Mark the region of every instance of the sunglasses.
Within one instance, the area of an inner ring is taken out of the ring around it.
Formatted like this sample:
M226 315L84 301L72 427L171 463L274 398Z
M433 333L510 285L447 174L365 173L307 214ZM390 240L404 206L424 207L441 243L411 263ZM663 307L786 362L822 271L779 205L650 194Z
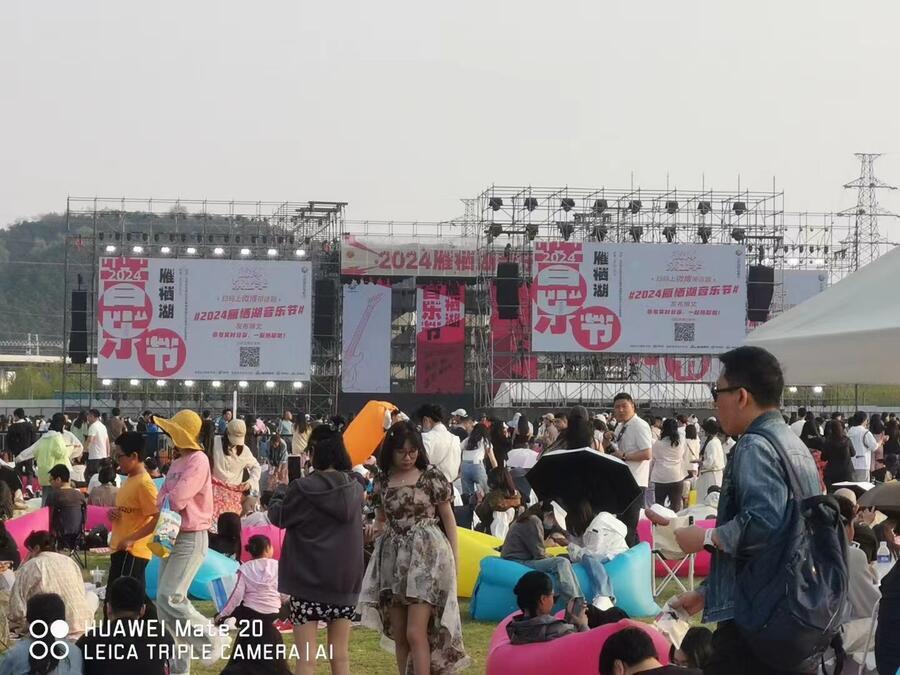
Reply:
M733 392L737 391L741 389L746 389L746 387L741 386L723 387L719 388L716 384L710 386L710 390L713 401L716 402L720 394L725 393Z

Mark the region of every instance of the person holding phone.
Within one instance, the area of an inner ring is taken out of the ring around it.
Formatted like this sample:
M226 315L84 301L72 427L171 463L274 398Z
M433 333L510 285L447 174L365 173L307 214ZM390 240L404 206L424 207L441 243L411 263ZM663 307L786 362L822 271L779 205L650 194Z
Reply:
M531 571L521 577L514 588L517 604L523 613L515 616L507 625L506 630L512 644L526 644L550 641L577 632L583 632L589 629L586 605L582 597L574 597L568 604L567 611L564 619L557 618L552 612L556 599L554 595L552 579L545 572Z

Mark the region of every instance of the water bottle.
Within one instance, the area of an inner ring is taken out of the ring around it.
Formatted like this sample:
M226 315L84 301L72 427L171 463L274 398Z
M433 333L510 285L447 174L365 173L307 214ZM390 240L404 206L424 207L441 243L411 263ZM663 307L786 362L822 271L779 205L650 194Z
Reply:
M881 541L876 556L876 568L878 573L879 579L883 579L886 574L890 571L893 566L890 550L886 541Z

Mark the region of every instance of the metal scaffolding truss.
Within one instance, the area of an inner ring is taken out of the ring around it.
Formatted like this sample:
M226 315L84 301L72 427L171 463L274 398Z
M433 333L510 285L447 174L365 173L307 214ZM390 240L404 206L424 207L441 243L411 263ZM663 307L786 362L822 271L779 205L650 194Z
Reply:
M613 189L510 187L494 185L483 191L476 200L477 221L465 220L467 231L477 240L478 256L497 256L519 263L520 284L530 285L533 242L543 240L608 241L640 245L644 243L743 244L748 263L773 267L776 271L772 305L774 315L785 306L784 277L785 270L816 270L832 284L853 270L851 223L833 213L785 212L783 193L749 191ZM709 405L708 387L681 381L684 370L702 374L704 383L717 377L716 355L663 357L653 354L531 353L520 348L516 353L498 352L487 328L476 332L476 404L523 408L578 404L608 405L617 390L626 390L645 404L660 406ZM489 318L495 270L481 270L475 287L481 319ZM521 331L530 331L530 324L520 311ZM525 359L532 359L533 367L520 367Z
M83 365L64 362L64 400L67 407L84 407L112 401L123 407L143 406L163 410L188 401L196 407L215 406L230 402L232 391L237 391L239 408L255 413L276 414L286 407L303 409L315 414L334 414L337 410L340 360L340 293L336 292L340 272L339 247L345 202L289 202L71 197L66 201L67 237L65 269L64 304L69 307L69 292L77 287L88 291L88 354L97 354L96 298L99 257L111 255L157 256L220 259L294 259L311 261L314 279L331 279L336 287L328 302L334 303L334 321L321 323L325 327L313 332L311 377L299 390L293 382L260 383L214 382L213 381L98 381L94 359ZM63 335L68 335L70 312L64 312Z

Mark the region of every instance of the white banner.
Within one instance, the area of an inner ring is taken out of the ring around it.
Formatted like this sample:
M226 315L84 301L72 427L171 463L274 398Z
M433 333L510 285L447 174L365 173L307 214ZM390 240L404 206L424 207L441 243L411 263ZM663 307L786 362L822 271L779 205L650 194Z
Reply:
M532 322L533 350L548 352L585 352L596 351L661 354L716 354L739 345L745 334L746 296L746 271L743 248L736 245L629 244L579 242L540 242L535 245L534 280L532 291Z
M122 258L101 258L98 313L99 355L97 375L108 378L287 380L309 379L311 354L311 268L309 262Z
M825 290L827 286L828 275L825 270L819 270L775 269L776 294L781 301L779 311L786 311Z
M342 362L342 391L349 393L390 393L391 304L391 286L372 283L343 285Z

